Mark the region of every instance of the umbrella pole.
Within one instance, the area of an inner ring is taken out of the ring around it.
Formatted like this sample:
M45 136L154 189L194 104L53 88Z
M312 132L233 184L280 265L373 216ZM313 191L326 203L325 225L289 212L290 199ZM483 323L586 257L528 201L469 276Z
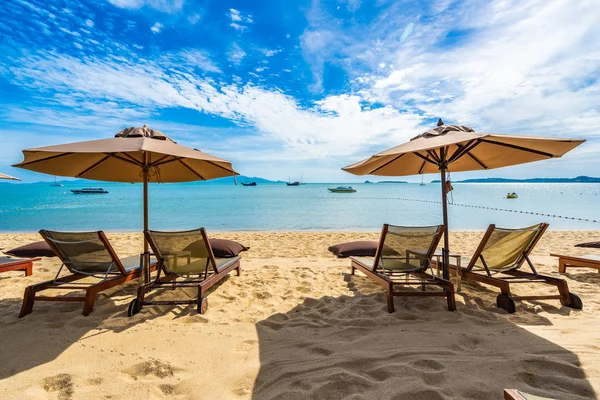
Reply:
M148 229L148 177L147 154L145 151L144 156L143 179L143 191L144 225L144 232ZM150 261L149 248L147 240L144 233L144 255L143 277L144 283L150 283Z
M440 168L441 176L442 199L443 219L443 223L445 227L444 234L444 245L442 251L443 266L442 264L443 277L444 279L449 280L449 237L447 203L447 194L446 173L446 169L442 167Z

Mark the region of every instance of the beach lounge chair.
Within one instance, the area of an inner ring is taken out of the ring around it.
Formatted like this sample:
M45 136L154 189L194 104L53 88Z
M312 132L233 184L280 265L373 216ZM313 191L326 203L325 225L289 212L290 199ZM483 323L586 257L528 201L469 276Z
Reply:
M51 301L84 302L83 315L87 316L93 311L96 295L101 292L137 278L140 274L141 256L134 256L120 259L102 231L92 232L60 232L41 230L40 233L50 247L61 260L62 264L54 279L29 286L25 289L20 318L32 312L34 301ZM85 296L39 296L38 293L48 290L85 290ZM70 275L59 277L64 267L70 271ZM96 282L75 282L85 278L93 278Z
M501 291L496 300L497 306L511 313L515 313L515 300L528 300L559 299L564 306L576 309L582 309L582 302L580 298L569 291L567 282L562 279L538 274L529 256L532 251L548 227L548 223L542 223L534 226L518 229L512 229L498 228L493 224L489 226L474 254L467 263L463 262L466 267L461 267L460 274L463 279L467 279L498 287ZM516 296L512 294L510 284L532 283L537 282L558 287L559 295ZM525 262L529 266L531 272L519 270Z
M594 255L572 256L556 254L551 254L551 256L558 257L559 265L558 270L561 274L566 272L567 267L586 268L593 268L598 270L598 273L600 273L600 255Z
M148 230L144 232L146 238L158 261L158 272L154 281L139 287L137 298L132 301L129 306L128 315L132 316L138 313L144 306L153 305L169 305L196 304L199 313L204 314L208 309L207 291L236 269L239 277L241 270L239 256L228 258L215 258L204 227L196 230L169 232ZM146 294L157 288L173 289L182 288L197 288L198 295L197 299L171 300L161 300L149 301L145 299Z
M388 310L390 313L394 312L394 296L437 296L446 297L449 311L455 311L456 307L453 283L436 276L433 271L431 259L444 232L444 226L407 227L384 224L382 230L375 257L351 257L351 274L354 275L356 270L363 272L366 276L384 288L386 292ZM405 286L420 286L422 290L418 291L399 290L398 287ZM433 291L424 289L435 285L441 289Z
M0 257L0 273L4 272L13 271L24 271L26 276L31 276L33 272L33 262L40 261L40 258L33 258L25 259L10 257Z

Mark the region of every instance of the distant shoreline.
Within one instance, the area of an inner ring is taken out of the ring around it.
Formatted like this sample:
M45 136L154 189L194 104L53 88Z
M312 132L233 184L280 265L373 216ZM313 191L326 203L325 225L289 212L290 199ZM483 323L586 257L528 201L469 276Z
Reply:
M600 183L600 177L579 176L574 178L536 178L522 179L500 178L483 178L469 179L457 181L453 181L453 183ZM430 183L440 183L440 180L434 180Z

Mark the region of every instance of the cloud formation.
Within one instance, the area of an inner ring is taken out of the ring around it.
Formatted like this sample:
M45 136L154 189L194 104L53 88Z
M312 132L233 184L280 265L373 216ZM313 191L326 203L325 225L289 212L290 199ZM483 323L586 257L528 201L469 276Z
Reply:
M191 2L158 0L112 0L108 3L82 2L77 8L65 0L50 5L41 0L9 0L5 11L15 18L0 20L0 80L13 91L0 109L0 132L10 132L20 124L29 124L46 136L53 126L80 134L90 125L102 132L117 131L119 127L155 121L160 129L172 129L188 143L212 147L248 160L250 168L266 167L267 160L281 160L321 171L331 167L331 176L340 176L337 168L404 141L429 128L440 117L449 122L469 125L480 131L583 137L592 140L569 156L571 169L589 162L600 167L593 155L600 147L600 117L597 102L599 96L600 44L594 39L600 35L600 12L593 1L492 0L483 4L462 0L406 3L350 0L343 2L313 1L309 9L289 7L278 21L257 6L241 11L228 5L219 9L197 9ZM251 143L256 143L249 155L238 149Z

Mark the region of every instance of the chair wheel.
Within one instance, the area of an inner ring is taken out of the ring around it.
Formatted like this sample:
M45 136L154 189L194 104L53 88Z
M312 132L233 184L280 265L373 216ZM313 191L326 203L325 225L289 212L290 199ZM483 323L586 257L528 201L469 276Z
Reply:
M569 292L570 298L571 298L571 302L572 303L568 304L561 298L561 304L565 306L573 309L580 310L583 308L583 304L581 298L577 295L571 292Z
M511 296L507 294L503 293L502 293L497 296L496 302L497 306L498 307L504 309L509 313L511 314L515 312L516 308L515 303Z
M208 299L205 297L199 297L198 300L198 312L201 314L205 314L208 308Z
M127 312L128 317L131 317L140 312L141 308L139 300L136 298L129 303L128 310L128 314Z

